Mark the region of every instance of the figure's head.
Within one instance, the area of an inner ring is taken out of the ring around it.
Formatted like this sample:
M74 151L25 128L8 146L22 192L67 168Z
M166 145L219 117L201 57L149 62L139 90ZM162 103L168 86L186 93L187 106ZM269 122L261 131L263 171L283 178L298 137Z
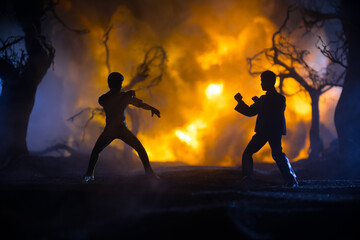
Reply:
M122 87L122 83L124 79L123 75L117 72L113 72L109 74L108 79L108 85L111 91L112 90L120 90Z
M274 72L267 70L268 71L264 71L261 75L261 86L264 91L269 91L267 90L273 89L276 81L276 76Z

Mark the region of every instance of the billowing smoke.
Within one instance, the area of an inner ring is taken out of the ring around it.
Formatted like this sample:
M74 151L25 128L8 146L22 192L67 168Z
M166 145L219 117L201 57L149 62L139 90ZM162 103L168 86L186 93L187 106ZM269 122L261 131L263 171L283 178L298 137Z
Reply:
M40 150L59 141L85 152L90 152L104 124L104 119L98 115L91 121L83 134L82 127L89 116L82 116L71 122L66 120L86 107L99 107L97 101L99 96L107 91L107 77L106 54L103 38L106 29L112 25L108 41L110 66L112 71L120 71L125 77L125 85L136 73L136 67L142 62L145 52L153 46L162 46L167 54L167 66L161 82L149 90L144 89L137 91L137 96L161 111L161 119L151 118L151 114L144 110L138 111L140 122L140 131L138 135L148 152L151 161L179 161L191 164L206 164L228 166L239 164L242 152L253 133L256 118L247 118L238 114L233 110L236 104L233 98L236 92L241 92L246 102L251 104L251 97L262 94L259 78L252 77L248 74L246 58L271 45L271 35L276 31L285 13L286 5L280 1L248 1L242 0L214 1L131 1L62 1L56 9L64 21L75 28L86 28L90 30L89 34L79 35L65 29L62 25L54 23L51 27L51 40L56 50L54 69L49 71L38 90L34 109L29 126L28 143L31 150ZM306 94L299 94L287 98L286 116L288 129L288 134L284 139L284 149L292 160L307 156L309 123L311 118L310 99ZM327 146L336 136L333 121L333 112L339 93L331 92L321 97L320 107L324 141ZM260 161L271 161L270 148L266 147L254 157ZM111 145L120 151L125 147L118 141ZM299 88L296 84L289 83L288 88ZM323 57L319 55L317 61L322 61Z

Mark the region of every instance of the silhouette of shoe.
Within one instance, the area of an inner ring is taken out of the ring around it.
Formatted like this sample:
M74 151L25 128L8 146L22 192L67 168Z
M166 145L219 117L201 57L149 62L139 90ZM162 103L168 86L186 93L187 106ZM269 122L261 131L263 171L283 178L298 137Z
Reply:
M242 177L240 181L240 184L250 184L254 182L254 178L251 176L246 176L246 175Z
M148 171L150 172L146 172L146 177L151 180L160 180L160 177L152 171Z
M94 181L94 176L89 176L85 175L82 179L82 183L89 183Z
M147 169L145 170L146 178L153 180L160 180L160 177L150 168L151 169Z
M296 179L292 179L294 180L291 180L285 183L285 187L294 188L300 187L299 186L298 181Z

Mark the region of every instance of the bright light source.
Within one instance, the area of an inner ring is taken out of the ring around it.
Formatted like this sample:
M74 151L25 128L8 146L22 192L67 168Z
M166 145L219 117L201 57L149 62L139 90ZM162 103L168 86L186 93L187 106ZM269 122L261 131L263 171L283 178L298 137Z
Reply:
M175 134L179 139L181 141L185 143L195 149L197 149L199 146L198 135L198 131L207 127L207 124L202 120L199 119L190 124L186 127L186 130L177 130L174 132Z
M214 97L219 96L223 91L223 84L209 84L205 91L205 93L208 99L214 99Z
M182 141L190 145L191 145L192 138L187 134L179 130L176 130L175 133L176 136Z

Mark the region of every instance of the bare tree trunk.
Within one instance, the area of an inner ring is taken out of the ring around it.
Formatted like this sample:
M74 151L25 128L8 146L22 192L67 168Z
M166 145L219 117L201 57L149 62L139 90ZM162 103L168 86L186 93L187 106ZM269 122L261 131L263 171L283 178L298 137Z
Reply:
M313 91L311 92L310 92L312 111L312 118L310 130L310 151L309 158L312 159L319 159L321 156L323 152L323 142L320 136L320 117L319 104L319 100L321 93L322 92L317 91Z
M349 18L344 18L342 22L343 29L347 40L348 48L348 67L341 95L335 110L335 125L338 133L341 158L348 164L359 164L360 154L360 67L360 35L359 31L360 25L360 18L359 13L360 7L360 3L353 1L341 1L340 10Z
M350 164L355 163L359 164L360 154L360 68L359 70L360 62L360 51L359 46L352 48L349 47L349 60L347 73L345 78L342 92L335 110L335 124L338 135L341 158L346 162Z
M28 150L26 140L29 118L33 108L37 88L46 73L52 62L54 57L54 49L41 34L41 14L44 6L42 0L34 1L25 1L19 0L15 6L15 10L18 21L25 35L25 46L28 57L21 70L14 67L14 65L1 59L0 64L0 75L3 81L3 87L0 99L0 166L6 165L9 159L28 154Z
M0 143L0 147L2 155L8 156L15 157L28 154L28 150L26 142L26 136L30 114L32 110L34 103L36 87L34 90L30 90L30 86L26 87L16 86L8 87L10 86L4 86L0 100L0 129L2 140Z

